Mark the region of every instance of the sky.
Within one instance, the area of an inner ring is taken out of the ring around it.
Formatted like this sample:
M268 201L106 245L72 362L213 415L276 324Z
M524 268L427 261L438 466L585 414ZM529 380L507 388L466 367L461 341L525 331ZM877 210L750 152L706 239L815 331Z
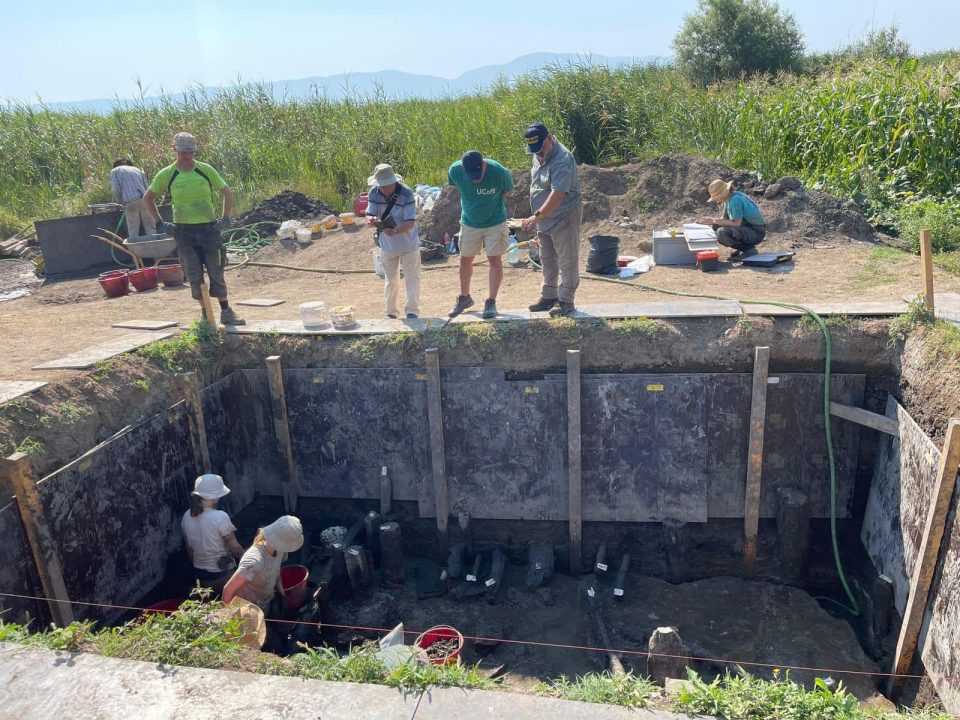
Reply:
M479 66L504 63L530 52L580 53L613 56L671 56L670 43L686 15L696 9L697 0L552 0L548 3L524 3L517 0L485 0L475 3L390 1L329 3L282 0L168 0L152 3L132 1L0 0L0 43L5 58L0 65L0 99L52 102L138 96L138 79L148 95L179 91L191 85L226 86L241 80L276 81L351 72L372 72L389 69L452 78ZM833 50L860 37L866 29L897 23L901 34L917 53L957 48L956 29L960 24L960 4L955 0L782 0L779 6L793 13L804 33L808 51Z

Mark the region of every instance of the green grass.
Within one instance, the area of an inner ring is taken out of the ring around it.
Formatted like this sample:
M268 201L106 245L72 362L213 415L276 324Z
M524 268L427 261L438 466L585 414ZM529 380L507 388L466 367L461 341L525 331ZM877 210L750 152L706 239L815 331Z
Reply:
M960 252L950 252L946 253L938 253L933 256L933 261L935 265L955 275L960 276Z
M182 333L172 338L152 343L139 349L138 354L171 372L181 372L198 368L214 362L218 356L219 336L215 327L197 320Z
M68 423L73 424L90 414L91 411L87 408L81 406L76 403L68 401L57 404L57 411L61 418Z
M899 249L887 246L880 246L872 249L862 267L851 280L851 285L859 289L895 283L899 282L901 276L899 272L900 266L906 261L917 262L911 254Z
M150 175L171 161L170 140L177 131L188 128L200 139L200 158L218 168L237 193L239 210L288 186L315 195L336 206L347 207L377 162L391 162L413 183L443 183L448 165L470 145L516 169L529 166L522 146L521 131L532 119L544 120L584 163L605 164L675 152L703 155L769 178L787 174L862 203L871 213L897 227L931 218L944 221L957 209L956 179L960 154L960 125L954 121L960 97L960 53L947 53L935 58L894 63L871 61L828 64L816 75L757 77L702 88L693 86L674 68L637 65L615 70L578 64L556 66L484 92L454 99L389 101L382 91L335 101L321 95L290 102L273 101L267 85L250 85L213 93L196 87L179 99L165 98L158 108L135 103L106 115L80 112L61 113L14 104L0 106L0 142L7 160L0 181L0 236L42 218L85 211L85 204L110 200L108 174L113 157L130 156ZM627 196L641 212L651 206L639 192ZM900 219L892 209L916 206ZM951 223L940 222L947 234Z
M631 673L620 677L605 673L590 673L577 677L572 681L565 676L546 682L540 682L533 690L539 694L571 700L639 708L648 704L649 697L659 694L659 687L647 678L635 677Z
M97 361L91 374L91 377L94 382L103 382L108 378L116 371L117 367L115 360L111 359Z
M908 311L894 319L888 327L888 336L890 344L904 342L911 331L917 326L932 327L936 321L934 316L926 309L922 296L918 296L908 303Z
M135 388L143 392L148 392L150 388L150 384L149 380L145 379L138 379L133 383Z
M690 670L690 685L681 690L675 702L677 712L700 713L730 720L866 720L870 718L927 718L931 720L948 720L947 714L931 712L901 714L863 711L859 706L857 699L841 686L831 690L822 679L817 678L813 689L809 690L790 679L788 673L782 677L775 669L775 680L769 681L747 675L727 675L706 683Z
M43 443L27 435L15 448L15 452L21 452L30 457L38 457L43 451L44 447Z

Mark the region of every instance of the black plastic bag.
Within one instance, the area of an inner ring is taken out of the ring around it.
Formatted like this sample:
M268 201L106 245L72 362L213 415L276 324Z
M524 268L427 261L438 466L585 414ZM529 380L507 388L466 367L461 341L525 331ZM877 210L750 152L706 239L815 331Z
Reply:
M589 237L590 247L586 265L586 271L593 274L614 275L619 273L619 267L617 261L619 250L619 238L614 236L597 235Z

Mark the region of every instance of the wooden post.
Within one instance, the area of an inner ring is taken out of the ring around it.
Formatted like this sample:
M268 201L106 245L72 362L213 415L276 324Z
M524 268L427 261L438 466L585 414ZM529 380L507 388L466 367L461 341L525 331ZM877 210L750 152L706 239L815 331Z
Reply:
M894 662L889 680L889 694L895 698L902 688L903 674L908 673L912 664L925 614L929 592L940 554L945 524L950 508L960 464L960 420L954 418L949 422L926 521L911 581L910 590L900 630Z
M191 437L198 475L212 472L212 467L205 428L205 423L200 392L199 375L195 372L188 372L177 375L189 409L189 414Z
M287 467L287 472L282 481L283 496L285 512L289 514L295 512L299 493L299 484L298 469L293 454L289 431L289 427L280 356L271 356L266 358L267 373L272 403L272 409L275 433L280 454L286 459Z
M433 482L438 538L441 554L446 555L449 540L448 531L449 503L445 463L439 359L438 348L429 348L425 352L428 388L428 417L432 460Z
M217 322L213 303L207 286L205 282L201 282L201 292L203 308L207 321L213 328L217 328Z
M575 576L581 572L582 554L582 489L581 466L582 455L581 450L581 359L579 350L567 350L567 405L568 427L568 488L570 556L570 573Z
M34 476L26 454L19 452L0 460L0 474L8 477L15 494L18 507L53 621L62 628L75 621L62 573L62 566L54 545Z
M380 514L385 520L390 516L392 500L392 482L388 472L387 466L383 466L381 470L380 485Z
M770 347L756 347L753 377L748 459L745 498L745 565L747 572L753 572L755 567L761 492L761 481L767 385Z
M471 561L475 553L475 547L473 529L471 520L471 516L469 512L460 512L458 515L458 525L460 529L462 542L464 546L465 557Z
M920 246L923 278L924 280L924 293L925 307L929 313L934 314L935 310L934 297L933 266L932 247L931 234L930 230L925 229L920 231Z

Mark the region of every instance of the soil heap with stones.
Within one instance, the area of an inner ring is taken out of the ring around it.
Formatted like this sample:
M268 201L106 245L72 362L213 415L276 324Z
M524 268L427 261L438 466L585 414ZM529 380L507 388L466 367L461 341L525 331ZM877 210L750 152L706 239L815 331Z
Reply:
M234 226L246 226L262 222L272 222L278 225L286 220L312 220L321 219L330 214L339 214L339 211L332 209L320 200L292 190L285 190L280 193L263 201L249 211L236 218L234 222Z

